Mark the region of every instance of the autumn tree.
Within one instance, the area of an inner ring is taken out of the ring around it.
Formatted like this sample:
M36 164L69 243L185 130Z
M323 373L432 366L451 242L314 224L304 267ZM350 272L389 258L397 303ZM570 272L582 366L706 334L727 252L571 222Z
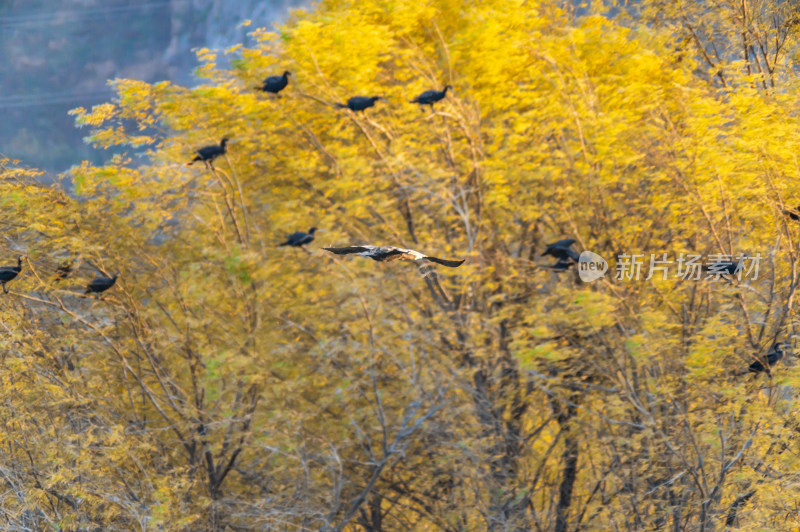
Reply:
M632 26L629 12L614 20L597 9L580 15L559 2L354 2L330 0L295 15L275 33L255 29L258 47L199 51L198 87L115 79L113 102L73 112L95 146L128 149L100 167L85 163L69 172L74 195L37 184L35 173L5 161L1 176L7 256L25 255L24 271L0 302L4 357L0 359L5 529L216 530L506 530L792 528L799 518L786 501L796 496L797 423L791 410L797 374L790 356L758 377L743 375L778 339L793 341L799 252L797 225L783 213L797 201L797 117L790 54L780 76L770 50L757 78L721 51L710 78L707 58L674 50L687 25ZM618 255L679 255L761 255L759 276L742 280L615 278ZM581 282L573 270L555 274L540 255L547 243L566 237L610 260L611 272L594 283ZM392 244L468 261L457 269L333 256L319 247L350 244ZM198 147L229 137L228 152L210 167L185 165ZM252 90L265 75L291 70L291 85L277 98ZM455 91L430 111L408 103L420 91L449 84ZM92 276L121 272L118 285L98 299L82 293ZM362 115L340 109L334 104L368 93L386 98ZM278 247L284 235L319 226L314 244L301 249ZM765 4L754 24L788 15ZM54 275L62 262L74 265L66 280Z

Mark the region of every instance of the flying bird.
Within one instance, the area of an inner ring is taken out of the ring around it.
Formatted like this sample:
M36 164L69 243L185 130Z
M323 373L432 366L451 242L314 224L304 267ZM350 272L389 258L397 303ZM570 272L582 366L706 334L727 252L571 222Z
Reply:
M543 266L542 269L548 269L553 270L560 273L565 271L574 263L567 261L561 260L559 259L555 264L548 266Z
M567 261L571 259L577 262L580 256L571 246L575 243L575 239L564 239L553 243L549 244L541 256L545 256L549 255L561 261Z
M194 162L201 161L205 163L207 167L213 167L213 160L221 155L225 154L228 138L222 138L219 145L211 145L202 147L196 151L197 155L191 161L187 163L187 166L191 166Z
M578 252L571 248L575 241L574 239L563 239L553 243L549 244L541 256L547 256L549 255L557 259L557 263L550 268L563 271L571 264L570 261L578 262L580 256Z
M0 267L0 283L2 287L4 293L8 293L6 283L16 278L21 271L22 260L22 256L18 256L17 262L17 266L10 266Z
M347 108L355 112L364 111L368 108L373 107L376 101L383 99L382 97L378 96L369 97L361 96L356 96L349 99L346 104L337 103L336 105L340 108Z
M282 75L270 76L265 79L260 87L256 87L256 89L273 94L277 94L287 87L291 73L288 71L284 71Z
M429 90L422 93L409 102L412 103L420 104L420 106L428 105L432 108L435 103L440 101L445 98L448 89L452 89L452 85L446 85L443 90L439 91L435 90Z
M322 248L338 255L354 254L365 257L381 262L397 260L422 261L427 261L443 265L449 267L458 267L466 261L464 260L449 260L428 256L414 250L400 248L392 246L377 246L366 245L362 246L353 246L338 248Z
M120 274L116 274L111 277L98 277L93 280L88 284L86 289L85 294L96 293L100 293L104 292L112 287L115 283L119 275Z
M280 244L279 246L290 246L297 247L302 246L308 244L314 240L314 234L318 228L312 227L307 233L303 232L296 232L291 234L287 236L286 242Z
M784 357L784 348L788 346L782 342L775 343L766 356L766 361L769 367L773 366ZM764 359L762 357L758 357L755 361L750 364L748 372L757 373L763 372L766 368L763 364Z

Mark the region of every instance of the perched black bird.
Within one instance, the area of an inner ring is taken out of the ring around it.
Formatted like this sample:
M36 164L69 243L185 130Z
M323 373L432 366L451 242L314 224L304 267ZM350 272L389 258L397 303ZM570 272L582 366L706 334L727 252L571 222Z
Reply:
M286 242L280 244L279 246L292 246L297 247L302 246L308 244L314 240L314 234L317 229L316 227L312 227L307 233L303 232L296 232L291 234L287 236Z
M788 215L791 219L796 221L800 221L800 206L798 206L797 208L784 210L783 213Z
M452 89L452 86L446 85L442 91L433 90L429 90L422 93L409 102L412 103L420 104L421 106L428 105L432 108L434 103L438 102L445 98L448 89Z
M356 254L360 256L367 257L380 262L396 260L425 261L433 262L439 264L449 267L458 267L466 261L464 260L446 260L424 255L417 251L389 246L377 246L366 245L362 246L354 246L338 248L322 248L337 255Z
M213 165L213 160L226 152L226 146L229 139L227 138L222 138L219 145L213 145L205 146L197 150L197 155L191 161L187 163L187 167L191 165L195 162L200 161L204 162L206 166Z
M562 240L549 244L541 256L545 256L549 255L557 259L561 263L566 262L567 264L571 260L575 262L579 261L580 254L571 247L575 242L575 239L562 239Z
M72 271L73 266L72 262L65 262L60 264L56 270L56 275L55 273L56 282L65 279Z
M284 71L282 75L278 76L269 76L262 82L262 86L256 89L274 94L277 94L287 87L291 73L288 71Z
M111 288L115 283L117 279L119 274L115 274L114 276L110 277L100 277L96 278L89 283L85 292L85 294L96 293L101 293Z
M729 261L721 261L707 265L703 265L702 269L707 272L714 274L721 274L734 275L740 271L743 267L742 261L735 262Z
M17 262L17 266L12 266L0 267L0 283L2 287L4 293L8 293L6 283L16 278L21 271L22 257L18 256Z
M784 349L786 346L783 342L779 342L774 344L771 350L766 354L766 361L769 367L774 366L784 355ZM757 373L764 371L765 367L763 364L763 358L760 357L750 364L748 372Z
M376 101L383 99L382 97L378 96L369 97L361 96L356 96L349 99L346 104L337 104L338 107L343 108L347 108L355 112L363 111L374 106Z

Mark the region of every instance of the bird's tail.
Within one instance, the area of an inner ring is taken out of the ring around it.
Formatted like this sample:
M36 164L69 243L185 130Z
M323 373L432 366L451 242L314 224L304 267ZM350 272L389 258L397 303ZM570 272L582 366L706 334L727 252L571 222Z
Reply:
M186 163L185 166L190 166L199 159L196 158Z
M336 107L341 108L348 108L348 106L346 104L336 103Z
M434 257L426 257L426 260L449 267L457 267L464 263L466 259L460 260L451 260L441 259Z
M87 295L91 293L91 289L89 288L87 288L84 293L84 294L88 294Z
M291 244L289 243L291 242L287 241L278 245L280 246L278 247L281 247L286 246Z

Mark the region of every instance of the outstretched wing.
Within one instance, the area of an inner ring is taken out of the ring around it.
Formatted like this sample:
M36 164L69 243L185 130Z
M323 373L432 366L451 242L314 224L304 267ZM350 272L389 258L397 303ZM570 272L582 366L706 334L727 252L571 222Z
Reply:
M570 258L577 262L579 261L580 255L578 252L570 247L566 248L566 252Z
M366 247L360 246L349 246L351 247L331 248L323 248L323 249L338 255L342 255L360 253L366 252L371 249Z
M454 268L459 266L465 262L465 259L459 260L449 260L437 258L436 257L426 256L425 260L439 264L449 267L453 267Z
M548 266L539 266L540 268L553 270L559 272L564 272L570 267L572 263L562 260L558 260L556 263Z

